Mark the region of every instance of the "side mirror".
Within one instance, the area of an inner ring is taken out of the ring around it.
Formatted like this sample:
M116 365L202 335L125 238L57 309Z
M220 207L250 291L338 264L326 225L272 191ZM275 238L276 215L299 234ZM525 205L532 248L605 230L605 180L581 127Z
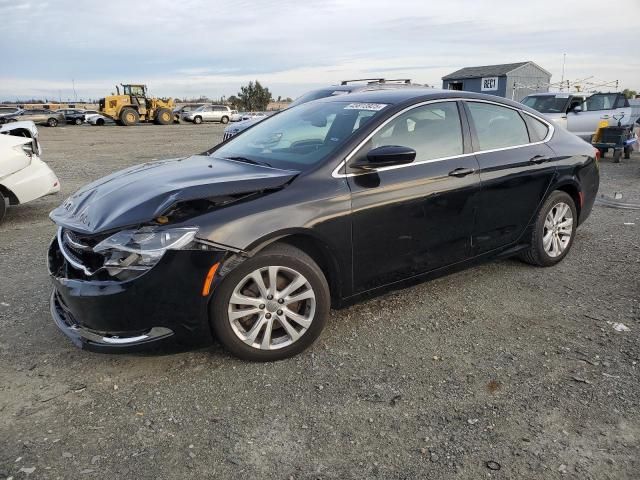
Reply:
M570 110L576 114L582 112L582 107L578 105L576 105Z
M416 157L416 151L410 147L388 145L390 146L383 146L373 149L368 152L366 157L351 164L351 167L364 170L374 170L381 167L408 164L413 162Z

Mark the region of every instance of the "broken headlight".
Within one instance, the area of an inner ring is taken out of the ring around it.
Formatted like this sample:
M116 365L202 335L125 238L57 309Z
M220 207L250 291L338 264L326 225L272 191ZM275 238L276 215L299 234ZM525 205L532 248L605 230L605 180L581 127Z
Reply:
M104 266L111 275L116 275L123 271L141 271L148 270L158 262L167 250L178 250L184 248L193 242L198 229L190 227L178 228L170 228L144 227L137 230L125 230L118 232L99 243L92 249L96 252L106 256Z

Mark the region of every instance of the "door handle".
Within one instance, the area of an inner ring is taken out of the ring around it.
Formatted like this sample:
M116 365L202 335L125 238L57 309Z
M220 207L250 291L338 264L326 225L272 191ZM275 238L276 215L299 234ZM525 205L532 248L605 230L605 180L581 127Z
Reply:
M459 177L463 177L468 175L474 173L475 170L471 168L465 168L461 167L455 169L447 174L450 176Z
M542 155L536 155L529 160L529 163L536 164L540 164L546 162L550 160L549 158Z

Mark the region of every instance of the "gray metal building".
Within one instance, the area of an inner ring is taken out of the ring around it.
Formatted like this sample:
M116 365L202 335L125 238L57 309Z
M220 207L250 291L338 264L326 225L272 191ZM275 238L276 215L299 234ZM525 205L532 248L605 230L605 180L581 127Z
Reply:
M529 94L548 91L551 75L552 74L531 61L517 63L471 67L466 67L442 77L444 89L468 91L495 95L519 101Z

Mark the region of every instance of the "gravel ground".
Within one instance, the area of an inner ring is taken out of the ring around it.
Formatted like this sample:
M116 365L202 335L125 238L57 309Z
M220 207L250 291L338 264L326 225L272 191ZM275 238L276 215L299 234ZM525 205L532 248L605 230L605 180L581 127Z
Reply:
M56 329L48 314L49 285L44 256L54 229L46 214L76 188L117 169L148 160L201 152L221 138L221 125L41 128L44 156L62 180L62 193L11 210L0 231L0 478L74 479L239 478L318 479L576 478L601 479L640 478L640 364L640 212L597 207L579 231L572 252L560 265L547 269L532 268L514 260L500 261L389 294L333 313L326 331L312 349L293 359L271 364L244 363L229 356L220 347L160 355L105 355L79 351ZM640 154L619 165L603 160L601 193L622 192L626 200L640 200ZM615 331L613 322L623 323L630 331Z

